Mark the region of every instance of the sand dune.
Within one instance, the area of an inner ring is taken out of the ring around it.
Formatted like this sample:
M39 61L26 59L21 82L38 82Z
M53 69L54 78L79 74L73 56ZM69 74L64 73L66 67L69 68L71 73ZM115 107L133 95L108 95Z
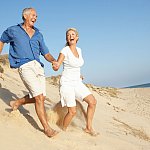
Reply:
M62 120L66 112L66 108L61 108L59 101L59 88L58 86L59 76L57 77L47 78L47 98L45 102L45 105L47 113L47 117L51 126L61 132L56 137L52 138L47 138L42 131L42 127L39 121L35 112L34 105L25 105L21 107L16 111L12 111L9 105L10 100L21 97L28 92L22 83L16 69L10 69L7 60L7 56L4 57L0 59L0 63L1 69L4 73L4 80L0 79L0 85L1 83L0 92L0 136L1 134L0 142L0 146L2 150L48 150L52 149L55 150L85 150L83 149L92 150L150 150L150 88L129 88L125 89L107 88L98 87L89 84L87 85L94 95L98 101L95 115L94 120L94 129L101 133L98 137L93 137L83 132L82 128L85 127L85 112L86 104L78 102L77 105L77 114L66 132L62 131L60 127L61 127Z

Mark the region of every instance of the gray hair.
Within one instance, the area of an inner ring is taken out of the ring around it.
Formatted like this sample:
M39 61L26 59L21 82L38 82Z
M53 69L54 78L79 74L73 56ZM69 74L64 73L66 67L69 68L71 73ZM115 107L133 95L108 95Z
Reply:
M76 28L68 28L66 31L66 36L67 38L67 33L70 31L74 31L79 39L79 34ZM68 42L67 41L66 46L68 46ZM77 39L77 41L78 41L78 40Z
M31 10L35 9L30 7L28 8L24 8L22 12L22 16L23 22L25 20L24 15L27 14L27 15L30 14Z

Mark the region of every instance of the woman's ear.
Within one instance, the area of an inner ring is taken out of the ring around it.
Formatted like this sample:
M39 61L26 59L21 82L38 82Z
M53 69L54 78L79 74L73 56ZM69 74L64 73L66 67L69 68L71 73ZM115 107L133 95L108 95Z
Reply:
M78 42L79 38L80 37L77 37L77 41L75 42Z

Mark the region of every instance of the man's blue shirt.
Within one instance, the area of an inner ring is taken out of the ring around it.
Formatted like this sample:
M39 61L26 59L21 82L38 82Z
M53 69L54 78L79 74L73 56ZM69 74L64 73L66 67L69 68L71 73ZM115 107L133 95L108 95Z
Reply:
M42 66L44 66L43 63L40 62L40 55L44 55L43 56L48 53L49 53L49 51L45 44L43 37L43 36L39 31L38 29L34 27L35 32L33 36L30 38L29 36L22 27L22 24L17 24L19 25L12 26L8 28L3 33L0 40L1 41L4 43L10 43L9 54L10 67L13 68L17 68L26 63L33 60L37 60Z

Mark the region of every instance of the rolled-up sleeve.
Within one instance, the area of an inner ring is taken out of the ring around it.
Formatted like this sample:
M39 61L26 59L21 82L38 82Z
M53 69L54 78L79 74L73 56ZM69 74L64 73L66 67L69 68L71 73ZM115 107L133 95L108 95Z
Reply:
M45 44L44 39L42 35L41 33L41 35L40 48L40 52L43 56L47 54L48 52L49 54L49 49L48 48Z
M8 43L12 41L13 37L13 35L10 28L7 28L2 34L0 40L0 41L4 43Z

